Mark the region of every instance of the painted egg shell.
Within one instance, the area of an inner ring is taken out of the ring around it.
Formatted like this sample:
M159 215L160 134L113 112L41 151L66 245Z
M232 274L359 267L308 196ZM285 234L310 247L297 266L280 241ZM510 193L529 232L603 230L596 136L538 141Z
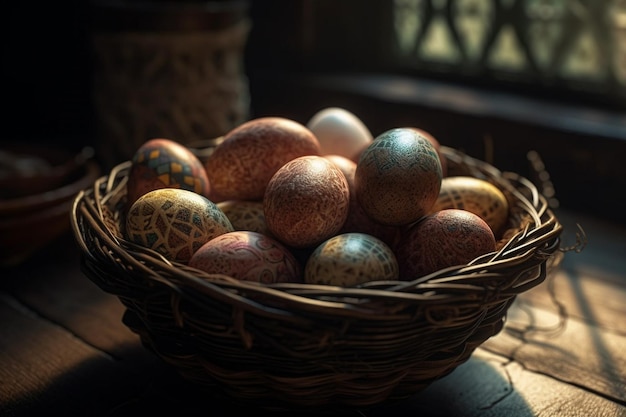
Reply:
M291 253L281 244L272 238L256 232L248 231L233 231L219 236L209 241L196 251L189 262L190 266L212 274L222 274L242 280L259 282L265 284L285 282L302 282L301 267Z
M149 191L164 188L174 188L190 190L208 198L210 191L210 183L203 164L197 156L190 151L187 147L172 140L163 138L155 138L145 142L134 154L128 176L127 189L128 207L138 198Z
M429 140L436 150L440 160L442 171L442 175L444 178L447 174L447 160L445 156L441 151L441 143L429 132L420 128L412 127L410 128L414 130L421 134Z
M140 245L155 250L169 260L187 263L195 251L212 238L234 230L231 223L226 216L215 204L205 197L191 191L180 189L166 188L151 191L138 198L128 212L126 222L126 234L128 239Z
M453 209L446 209L428 215L413 225L403 234L394 251L398 260L401 279L410 280L429 274L447 267L467 264L479 256L495 251L496 245L494 234L485 221L475 214L465 210Z
M217 203L217 206L227 215L235 231L253 231L267 235L271 234L267 226L263 209L263 201L228 200Z
M350 194L350 205L347 218L339 233L358 232L367 234L378 238L391 245L395 242L399 232L399 228L394 226L389 226L378 223L365 214L356 197L356 193L354 183L354 178L357 164L348 158L338 155L325 155L324 157L328 159L336 165L344 174L348 183Z
M297 248L316 246L338 232L347 218L349 207L349 188L345 176L339 168L329 160L320 156L302 156L287 163L277 171L268 184L264 199L264 211L267 224L273 236L285 244Z
M345 109L338 107L328 107L319 111L308 121L307 126L316 136L320 144L322 155L329 155L334 154L343 156L356 162L362 150L372 142L373 137L370 131L364 123L353 113Z
M214 149L205 162L205 168L215 194L223 200L262 200L268 182L280 167L294 158L306 155L320 155L320 145L314 134L302 124L289 119L278 117L264 117L249 121L235 128L226 134L223 141Z
M365 213L375 221L383 224L400 226L413 223L430 211L439 194L442 178L441 166L438 154L432 144L425 136L410 128L395 128L382 133L365 150L360 157L355 174L355 186L357 198Z
M344 287L356 285L375 280L397 280L399 275L399 267L395 256L390 247L378 238L363 233L346 233L332 237L318 246L309 258L305 266L305 282L311 284L335 285Z
M492 183L475 177L465 176L454 176L443 179L439 196L432 210L433 212L445 209L453 208L466 210L478 215L488 223L495 235L499 235L508 221L509 211L508 201L502 191Z

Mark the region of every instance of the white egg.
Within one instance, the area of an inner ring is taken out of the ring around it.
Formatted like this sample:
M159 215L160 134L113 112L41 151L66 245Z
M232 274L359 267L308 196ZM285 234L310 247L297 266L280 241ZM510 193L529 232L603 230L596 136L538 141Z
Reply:
M314 133L318 140L322 151L322 155L336 154L357 161L359 156L363 149L372 142L373 137L367 126L353 113L345 109L338 107L328 107L317 112L307 123L307 127Z

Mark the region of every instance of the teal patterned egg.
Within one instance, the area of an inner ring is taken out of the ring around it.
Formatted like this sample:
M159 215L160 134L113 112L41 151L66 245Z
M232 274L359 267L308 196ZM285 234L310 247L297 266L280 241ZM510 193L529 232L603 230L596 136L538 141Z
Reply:
M399 269L397 260L390 247L381 240L368 234L351 232L337 235L320 244L312 253L305 266L305 282L311 284L333 285L345 287L358 285L369 281L388 280L397 280L399 276Z
M370 144L360 156L355 174L355 187L357 199L366 214L376 222L386 225L402 226L411 224L427 214L434 204L439 194L443 174L440 159L434 146L426 136L411 128L395 128L382 133Z

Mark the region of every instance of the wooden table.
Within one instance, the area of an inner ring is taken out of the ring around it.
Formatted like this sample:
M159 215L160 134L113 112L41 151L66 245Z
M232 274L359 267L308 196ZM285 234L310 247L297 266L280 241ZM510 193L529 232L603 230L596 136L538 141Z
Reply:
M356 416L391 416L395 415L448 416L626 416L626 227L566 212L558 215L565 227L563 245L574 244L577 221L588 235L588 246L581 253L567 252L558 272L541 285L519 297L511 309L505 329L478 349L469 361L422 392L403 402L351 413ZM222 401L210 399L188 384L141 346L138 337L121 323L123 308L118 299L101 291L80 272L78 251L69 233L26 264L3 270L0 282L0 415L133 416L141 415L164 416L232 416L265 414L258 410L246 410ZM566 319L559 313L566 310Z

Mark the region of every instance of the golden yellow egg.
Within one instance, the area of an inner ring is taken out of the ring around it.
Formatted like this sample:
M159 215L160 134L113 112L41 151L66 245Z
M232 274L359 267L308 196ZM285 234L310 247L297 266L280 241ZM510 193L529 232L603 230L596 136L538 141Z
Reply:
M507 199L501 190L493 184L485 180L469 176L453 176L444 178L441 185L439 196L431 210L433 212L445 209L461 209L469 211L481 217L491 228L493 232L497 235L501 233L508 219L509 213L509 207Z
M135 243L154 250L163 255L168 260L186 263L190 260L194 252L211 239L225 233L233 231L232 225L224 213L209 199L194 192L182 189L166 188L151 191L143 195L133 203L128 213L126 221L126 232L127 238Z

